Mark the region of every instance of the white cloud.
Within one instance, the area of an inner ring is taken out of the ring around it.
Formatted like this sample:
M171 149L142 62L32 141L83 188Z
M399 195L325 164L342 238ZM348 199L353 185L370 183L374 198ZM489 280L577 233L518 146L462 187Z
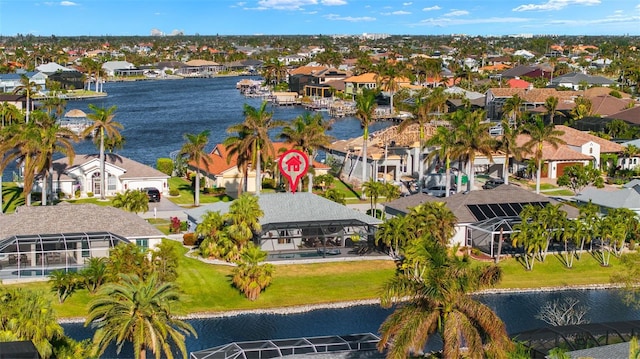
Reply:
M316 14L319 12L317 11L308 11L310 12L306 12L303 14L312 15Z
M69 1L61 1L60 4L62 6L75 6L79 4Z
M411 13L411 12L399 10L400 11L389 12L381 13L381 14L386 16L391 15L410 15Z
M448 17L461 16L469 15L469 12L465 10L455 10L443 15L444 16Z
M616 15L590 20L556 20L550 21L550 24L556 25L573 26L582 26L580 27L608 24L620 24L624 23L637 24L640 20L640 16L628 15L630 16Z
M403 6L409 6L413 4L412 2L407 2L403 3Z
M317 4L317 0L261 0L257 2L259 6L257 9L265 9L288 10L301 10L304 6Z
M511 17L513 18L497 17L491 18L479 18L469 19L447 18L431 18L420 21L420 25L428 25L441 27L452 26L466 25L483 24L493 24L516 23L521 23L530 21L531 19Z
M549 0L545 3L537 4L529 4L521 5L511 10L516 12L525 11L544 11L559 10L563 9L568 6L575 5L581 5L588 6L599 5L601 2L601 0Z
M363 17L341 16L336 14L330 14L325 16L326 19L331 20L338 21L359 22L375 21L376 19L377 18L365 16Z
M346 5L347 3L347 1L343 0L321 0L321 4L323 5L330 6L335 6Z
M423 8L422 11L431 11L440 10L441 8L440 6L436 5L435 6Z

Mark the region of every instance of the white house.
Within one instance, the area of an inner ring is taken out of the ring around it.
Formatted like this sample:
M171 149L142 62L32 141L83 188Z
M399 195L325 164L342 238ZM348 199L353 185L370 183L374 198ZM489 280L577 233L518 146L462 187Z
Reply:
M100 164L99 155L95 154L76 155L72 164L67 156L53 162L53 184L52 188L54 192L60 191L68 196L74 196L79 189L79 197L87 197L90 192L96 196L100 195L101 185ZM147 187L154 187L160 190L164 195L168 195L168 182L169 176L151 167L127 158L114 154L106 154L105 167L105 173L107 178L106 191L106 196L111 196L129 189L139 189ZM41 178L35 186L41 189Z
M129 62L125 61L109 61L102 64L102 69L106 72L107 76L115 76L117 71L120 70L133 70L137 69L135 65Z

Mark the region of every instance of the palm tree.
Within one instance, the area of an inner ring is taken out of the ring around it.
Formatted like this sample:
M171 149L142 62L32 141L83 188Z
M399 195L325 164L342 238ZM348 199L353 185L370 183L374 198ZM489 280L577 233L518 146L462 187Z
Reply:
M410 227L410 216L397 216L385 221L376 232L375 235L376 245L381 243L385 245L389 248L389 254L392 258L397 259L401 258L402 250L410 240L415 239L415 232L412 231Z
M243 140L245 149L250 149L251 157L251 166L256 170L256 194L259 195L262 187L261 164L264 157L269 157L273 158L275 155L273 144L268 133L272 130L286 125L285 121L273 120L273 113L266 110L267 102L263 101L260 107L256 108L245 103L243 112L245 119L244 123L230 126L226 131L230 133L237 132L244 132L246 136Z
M72 164L75 156L75 151L73 142L77 142L80 138L71 130L61 126L59 122L49 114L40 112L41 116L34 116L34 122L40 129L41 142L40 151L34 159L39 173L43 174L42 183L42 205L47 205L47 198L53 199L53 192L49 198L49 191L52 191L53 180L51 176L53 171L53 158L56 153L61 153L65 155L69 158L69 163Z
M241 253L244 246L253 238L254 234L259 232L261 229L259 218L265 214L260 208L258 201L258 197L246 193L242 195L231 204L228 213L224 215L225 219L228 224L226 230L229 236L233 238Z
M486 116L484 111L474 111L469 114L461 125L455 129L457 139L454 152L460 154L467 159L469 180L468 182L469 190L474 190L475 166L475 159L477 154L483 154L492 162L493 143L494 141L489 132L491 124L484 121Z
M188 134L190 133L184 134L185 142L179 152L181 157L185 157L188 163L192 163L196 170L195 173L194 202L194 206L199 206L200 202L199 198L200 192L200 168L202 164L207 168L211 165L211 160L206 151L205 148L208 144L210 131L205 130L197 134Z
M33 104L30 102L35 92L36 94L40 90L40 86L34 82L29 80L26 74L20 74L20 85L15 87L12 94L24 94L26 98L26 121L28 124L30 117L30 113L32 109Z
M509 165L511 157L514 157L517 161L521 160L523 152L523 147L518 146L517 139L520 133L521 127L511 126L508 119L501 120L502 134L495 142L495 150L504 152L505 158L503 165L503 177L505 185L509 183Z
M235 287L241 290L250 301L255 301L263 290L271 284L275 270L274 264L259 264L267 259L267 252L263 251L257 246L251 243L242 251L239 265L233 271L232 281Z
M623 155L627 160L625 164L625 165L627 169L631 169L631 159L632 157L636 157L640 152L640 148L632 144L627 144L624 149L623 154Z
M554 124L554 121L555 115L559 115L563 116L565 115L561 112L557 110L559 99L558 101L558 97L550 96L545 100L544 107L545 108L550 119L550 123Z
M536 193L540 194L540 185L543 155L543 149L545 144L557 149L559 145L566 143L561 137L564 133L564 131L557 130L553 124L546 125L540 116L536 116L533 122L526 125L524 131L528 134L530 138L523 146L527 152L532 153L537 164L536 183Z
M31 205L31 193L36 173L39 173L41 168L35 159L40 152L41 140L41 135L39 126L32 123L22 125L14 124L5 128L3 141L0 144L0 151L3 155L0 165L0 169L4 170L10 163L17 161L19 167L23 167L23 193L27 207Z
M127 211L135 213L146 212L149 208L148 204L149 202L149 198L145 192L138 190L134 190L128 189L121 193L117 193L112 202L113 206L117 208L121 208Z
M501 273L497 266L471 266L469 261L456 257L447 247L436 241L419 241L415 247L407 251L408 260L412 265L402 266L393 279L384 285L381 303L385 308L399 302L397 309L380 325L381 339L377 346L380 351L387 350L387 358L405 358L420 354L429 337L434 334L439 334L443 343L442 354L444 358L462 358L505 357L512 346L504 324L496 314L487 306L474 299L470 294L478 289L490 287L499 281Z
M369 132L369 127L372 122L377 105L375 97L375 92L364 88L362 93L356 96L356 117L360 120L363 131L362 165L362 181L363 183L367 181L367 165L368 161L367 156L367 151ZM366 195L363 192L362 199L366 199Z
M196 332L191 325L181 320L175 319L171 314L171 305L179 300L178 289L175 283L168 282L162 284L154 273L145 280L135 275L120 274L120 282L107 284L99 290L97 295L89 304L89 313L84 326L92 325L96 330L93 340L100 355L111 343L115 342L118 354L126 341L132 341L134 349L134 359L146 359L146 353L149 349L158 359L163 353L167 358L174 358L172 346L176 346L181 353L183 358L187 359L187 352L185 342L185 335L191 334L197 337Z
M122 124L114 120L115 114L117 107L113 106L107 109L98 107L92 104L89 104L89 109L94 112L88 114L87 118L92 121L91 125L84 130L83 137L86 137L91 134L95 135L99 141L100 171L100 200L106 200L105 191L107 179L105 172L105 139L116 139L121 137L119 130L123 128Z
M302 115L298 116L290 123L283 128L279 137L285 140L286 143L293 144L295 148L299 149L308 154L310 159L314 159L318 150L319 149L330 144L334 137L326 134L326 131L331 129L332 121L325 121L322 114L318 112L314 114L305 111Z
M367 181L363 183L363 191L364 195L370 198L371 209L371 215L377 219L377 213L378 211L377 206L378 198L381 196L384 189L384 185L376 180L376 179L372 177Z
M408 222L410 231L415 233L415 236L420 237L428 236L442 245L446 246L450 244L450 240L455 232L455 227L457 219L451 210L447 208L443 202L426 202L418 206L412 208L409 213L410 221Z
M241 195L245 188L248 176L249 166L251 158L251 149L248 145L246 140L250 132L249 129L243 126L239 126L236 130L236 134L226 138L223 143L227 148L228 152L227 161L228 165L234 157L236 160L236 165L240 173L240 182L238 186L238 196ZM228 134L234 131L227 130Z
M503 117L508 118L508 123L512 126L518 127L521 125L522 113L522 109L524 105L524 100L516 94L505 101L503 108Z
M451 190L451 179L450 162L453 150L455 149L456 143L456 133L448 127L442 126L438 126L435 133L425 144L427 146L436 146L436 150L430 152L428 158L431 158L436 155L440 160L444 161L445 169L445 191L446 189L445 197L449 197Z
M421 151L424 151L425 142L425 127L432 119L430 114L433 109L433 105L425 91L420 91L414 100L414 104L411 108L412 116L405 119L398 125L397 130L398 133L403 133L409 125L417 125L419 132L419 140ZM422 177L424 174L424 168L423 170L424 162L421 157L419 165L419 173L418 180L419 190L422 189L423 182Z

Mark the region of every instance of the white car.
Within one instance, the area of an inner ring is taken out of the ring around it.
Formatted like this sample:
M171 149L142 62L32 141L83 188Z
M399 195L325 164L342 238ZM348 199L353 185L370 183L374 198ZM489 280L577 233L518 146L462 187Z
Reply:
M446 193L446 186L442 185L438 185L436 186L432 186L425 188L423 188L422 192L429 195L436 197L445 197ZM455 193L454 187L450 188L450 195Z

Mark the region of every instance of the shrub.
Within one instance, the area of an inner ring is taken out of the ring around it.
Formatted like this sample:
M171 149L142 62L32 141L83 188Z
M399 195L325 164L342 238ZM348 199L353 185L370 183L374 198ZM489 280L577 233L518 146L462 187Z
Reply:
M75 198L79 198L81 194L81 192L78 188L77 190L75 190L74 194Z
M179 233L181 229L182 224L179 218L177 217L171 217L170 219L171 221L169 229L170 233Z
M158 158L156 164L156 168L161 172L167 175L171 176L173 172L174 166L173 161L169 158Z
M192 246L195 244L196 240L196 238L195 233L191 233L193 232L189 233L185 233L183 236L183 244L186 246Z
M169 193L170 196L179 196L180 194L179 190L176 188L170 188Z
M87 196L91 198L94 197L94 193L92 192L87 192Z
M262 180L262 184L263 188L267 188L274 189L276 188L276 183L275 179L269 178L265 178Z

